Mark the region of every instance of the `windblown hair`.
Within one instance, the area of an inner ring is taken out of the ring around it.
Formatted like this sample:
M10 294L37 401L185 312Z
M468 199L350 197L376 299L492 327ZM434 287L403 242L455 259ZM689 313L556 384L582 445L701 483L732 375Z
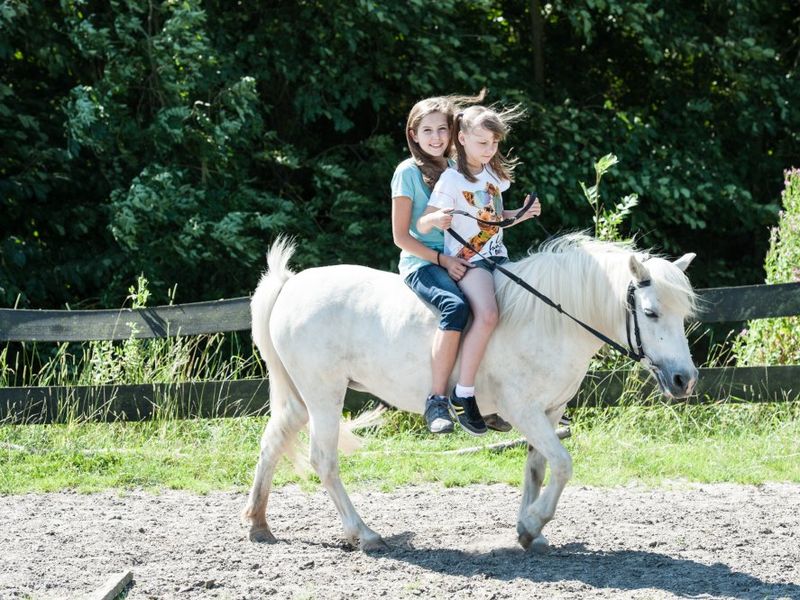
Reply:
M456 152L457 170L472 183L478 180L469 171L465 148L458 139L459 132L463 131L468 134L474 131L476 127L481 127L491 132L499 142L505 140L510 131L510 125L521 118L526 112L518 105L498 111L495 107L472 106L456 114L454 121L453 132L451 136ZM519 159L506 157L500 150L491 159L489 165L498 176L513 182L512 173Z
M476 96L453 95L432 97L419 101L414 105L409 113L406 126L406 137L408 146L415 163L422 173L424 182L432 189L441 175L448 166L447 159L453 154L453 142L452 135L455 113L470 105L483 101L486 95L485 87ZM423 151L418 142L413 139L411 133L417 134L421 121L427 116L437 112L442 114L446 117L448 129L451 134L450 141L442 157L434 157Z
M504 266L563 307L569 313L585 322L611 325L624 315L627 290L631 277L629 265L630 256L634 254L645 264L663 308L686 319L697 312L698 301L689 281L683 271L667 259L634 249L631 245L600 241L579 232L560 236L541 245L539 250L516 262ZM549 333L556 332L565 319L574 326L578 326L502 274L495 274L495 283L501 320L512 325L532 320Z

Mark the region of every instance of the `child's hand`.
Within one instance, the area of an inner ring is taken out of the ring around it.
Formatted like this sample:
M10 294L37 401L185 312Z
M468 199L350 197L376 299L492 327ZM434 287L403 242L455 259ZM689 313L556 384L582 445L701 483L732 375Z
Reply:
M427 218L429 223L442 230L447 230L451 225L453 217L452 213L453 209L451 208L444 208L429 214Z
M442 255L439 256L440 265L445 268L452 279L457 282L465 275L467 269L474 267L469 261L457 257Z
M517 219L518 222L526 220L535 217L539 216L541 213L541 206L540 202L537 197L530 208ZM525 199L523 204L527 204L530 199L530 194L528 194Z

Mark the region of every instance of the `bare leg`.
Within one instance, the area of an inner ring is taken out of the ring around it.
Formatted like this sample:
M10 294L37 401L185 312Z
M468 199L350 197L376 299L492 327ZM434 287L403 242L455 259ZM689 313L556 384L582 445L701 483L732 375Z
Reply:
M446 331L437 329L434 338L432 349L432 377L433 379L431 393L438 395L446 395L449 393L448 386L449 378L453 369L457 354L461 335L461 331Z
M468 300L473 313L473 321L465 335L462 350L462 355L458 383L465 386L473 386L476 374L491 336L497 324L498 318L498 309L496 300L493 275L485 269L479 268L473 268L468 270L462 279L458 283Z

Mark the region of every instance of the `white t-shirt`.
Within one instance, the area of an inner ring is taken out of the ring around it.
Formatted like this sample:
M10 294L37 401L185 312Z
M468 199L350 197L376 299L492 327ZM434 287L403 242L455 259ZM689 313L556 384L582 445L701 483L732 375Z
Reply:
M485 221L499 221L503 219L503 207L502 192L509 188L510 181L498 177L487 164L481 173L477 174L475 182L470 182L454 168L448 168L440 177L430 197L428 205L438 208L453 208L464 211ZM507 257L508 253L503 243L503 228L480 224L471 218L461 215L454 215L451 228L483 255L494 257ZM482 258L465 247L446 231L444 242L446 255L459 257L473 262Z

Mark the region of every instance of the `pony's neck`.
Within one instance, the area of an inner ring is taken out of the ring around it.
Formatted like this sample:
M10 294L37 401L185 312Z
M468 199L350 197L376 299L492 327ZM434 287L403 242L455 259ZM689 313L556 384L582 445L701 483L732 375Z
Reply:
M615 245L596 242L576 243L570 239L563 245L532 255L509 265L509 269L576 318L618 342L619 332L624 330L625 308L625 292L631 277L628 265L629 253ZM579 335L586 338L584 346L593 354L601 348L604 342L503 275L498 273L495 277L500 308L501 319L516 326L531 326L549 335Z

